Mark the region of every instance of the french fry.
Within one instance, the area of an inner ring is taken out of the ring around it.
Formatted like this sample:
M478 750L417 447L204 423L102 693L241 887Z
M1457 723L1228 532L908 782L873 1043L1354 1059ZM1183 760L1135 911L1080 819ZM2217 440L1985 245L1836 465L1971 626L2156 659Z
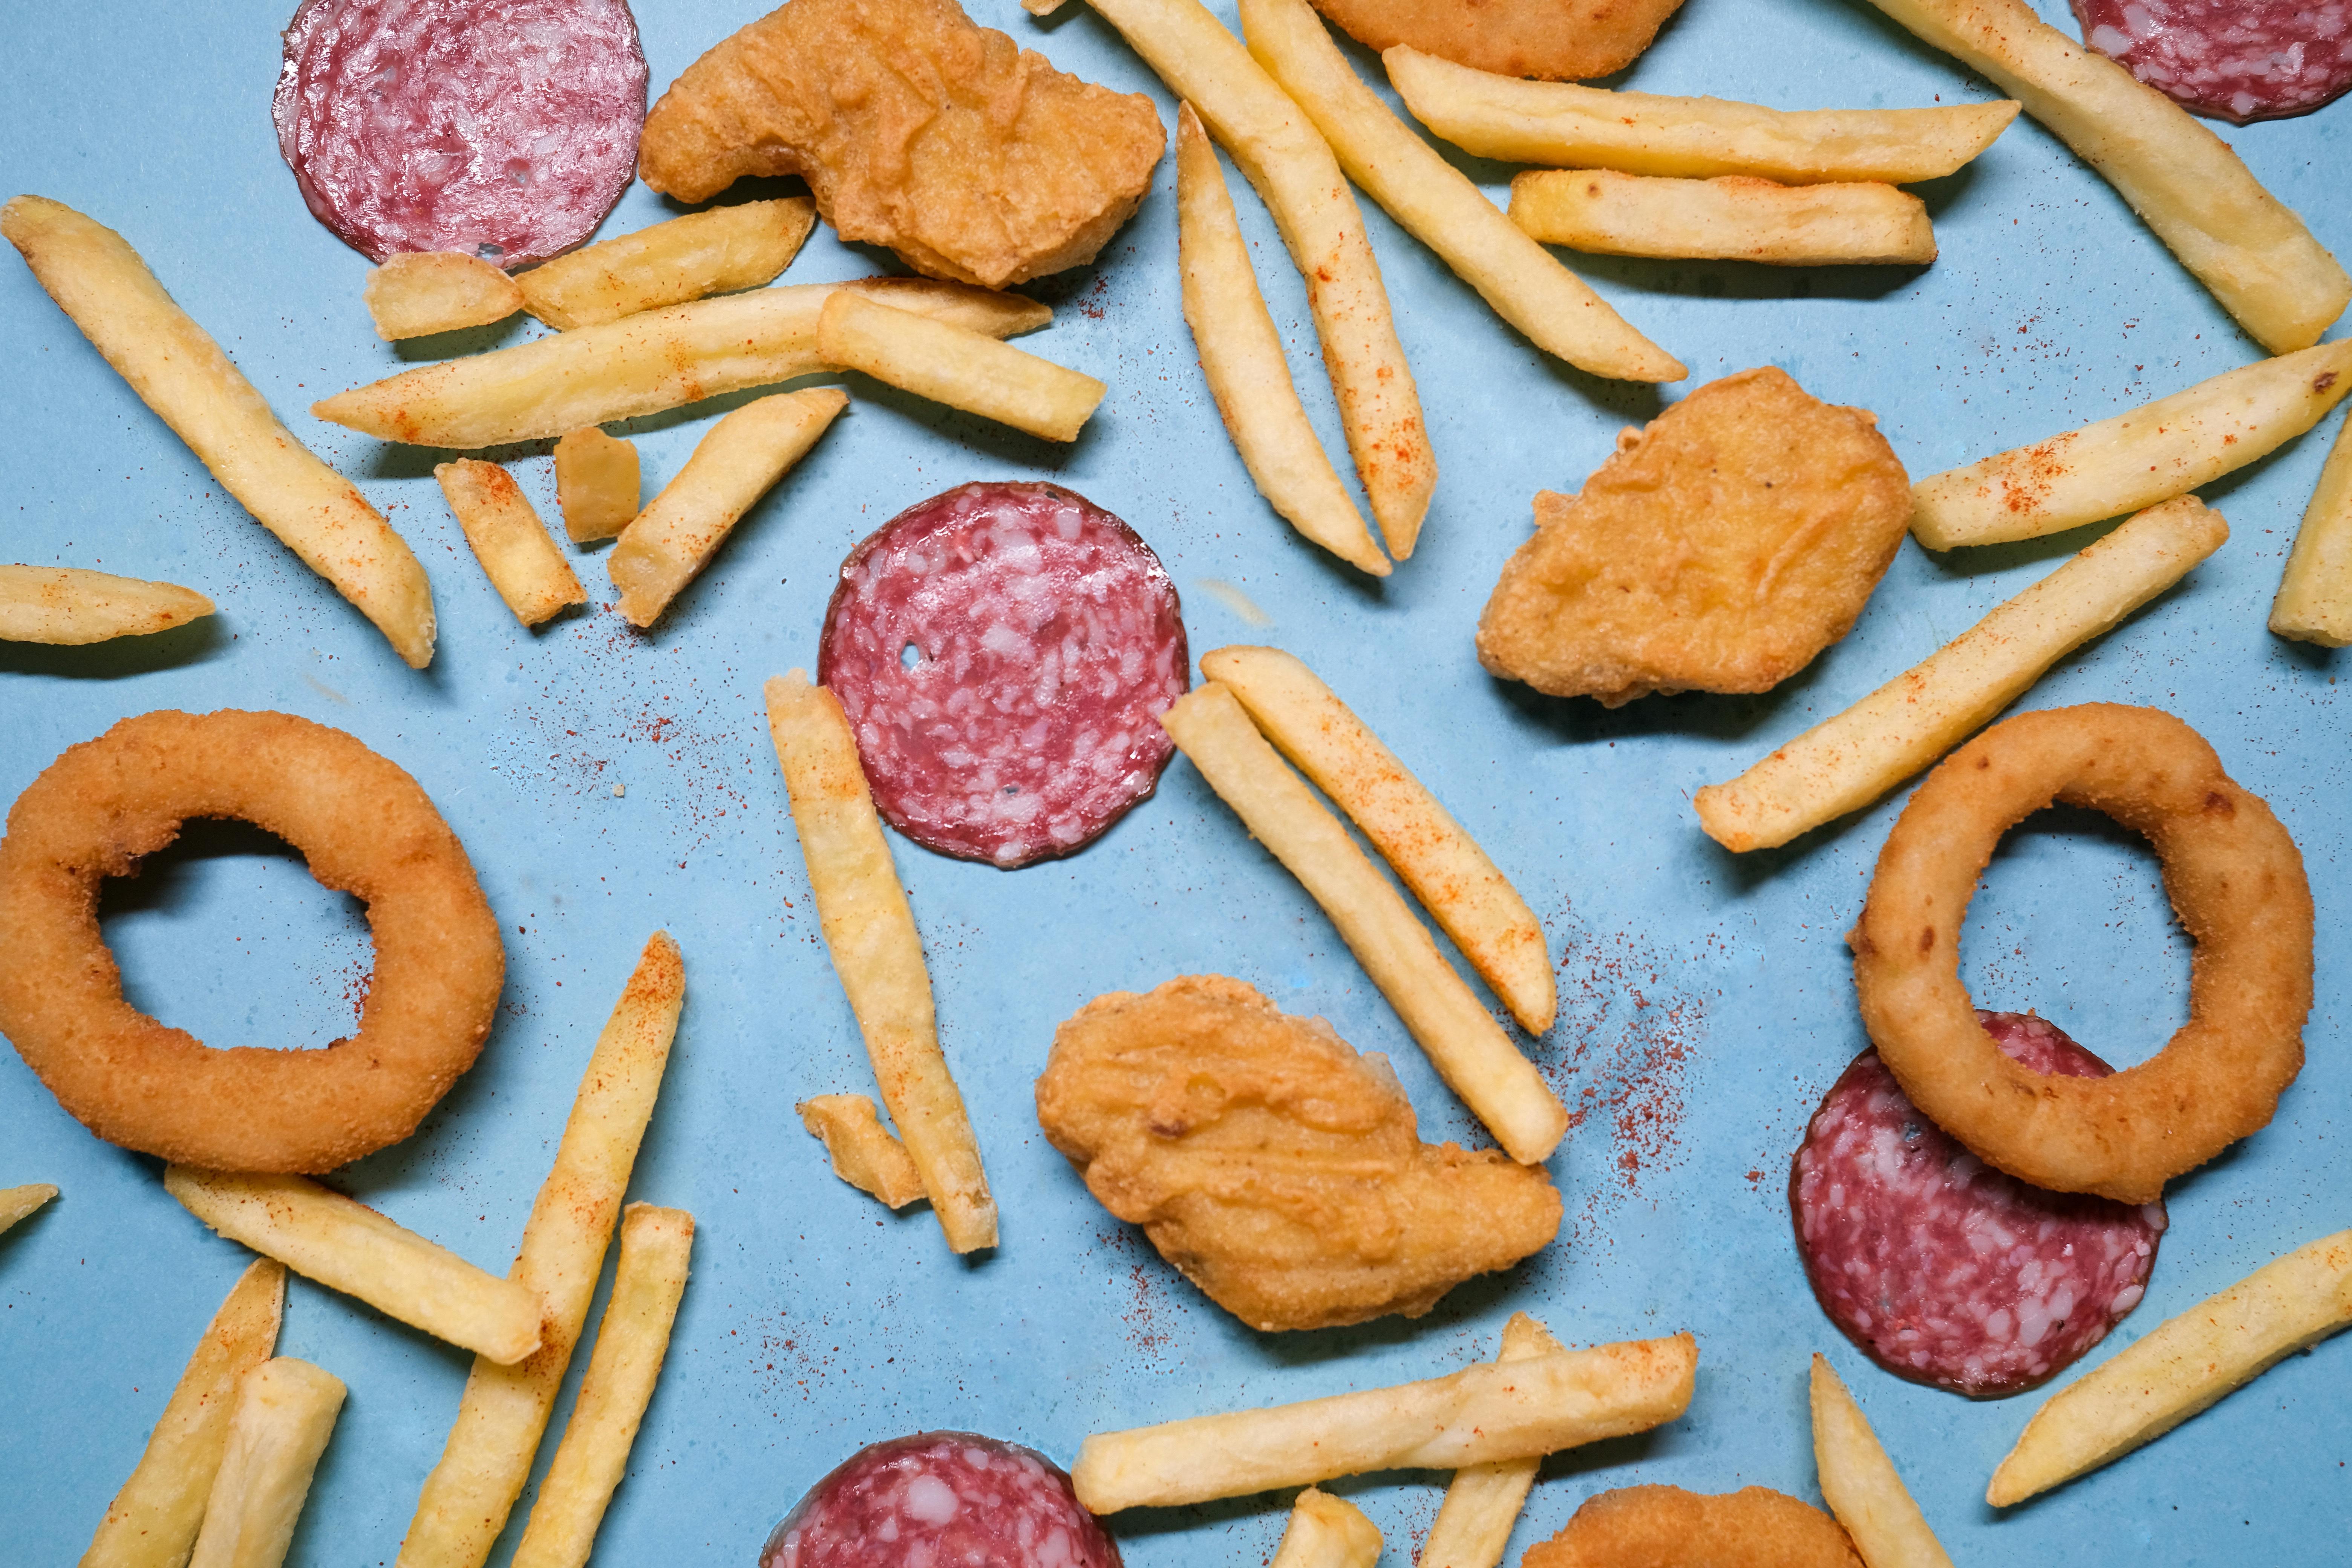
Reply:
M2159 91L2140 83L2124 67L2082 46L2041 20L2024 0L1873 0L1879 9L1918 37L1994 82L2105 177L2232 317L2273 354L2310 347L2352 300L2352 278L2316 241L2299 217L2261 185L2229 145Z
M1808 730L1727 784L1702 787L1693 798L1701 824L1709 836L1734 852L1778 847L1811 829L1869 805L1964 741L2033 684L2057 659L2107 631L2179 580L2229 538L2225 520L2186 495L2139 513L1985 616L1972 628L1843 712Z
M826 298L844 289L995 336L1015 336L1048 324L1050 309L1024 298L929 279L894 278L767 289L654 310L479 354L425 365L328 398L312 406L317 416L385 440L465 450L532 439L671 409L733 391L773 384L830 368L817 351L817 321Z
M814 222L814 204L808 197L791 197L710 208L589 246L520 274L517 304L549 326L566 331L768 283L785 269L807 237Z
M0 564L0 640L72 646L161 632L214 613L215 604L201 593L172 584L144 581L82 569Z
M0 208L0 230L24 256L38 281L140 397L184 441L227 492L382 631L405 663L422 668L431 660L436 627L429 582L413 552L359 490L300 444L208 334L175 304L122 237L58 202L22 195Z
M1310 1486L1297 1496L1271 1568L1371 1568L1380 1556L1383 1541L1379 1531L1359 1509L1340 1499Z
M1318 440L1297 395L1275 324L1264 303L1215 150L1189 102L1179 106L1177 143L1179 243L1183 310L1222 421L1258 489L1273 508L1307 539L1370 575L1386 576L1392 571Z
M919 933L868 792L851 731L835 696L795 669L765 683L769 721L828 952L864 1038L882 1095L952 1250L963 1253L997 1245L997 1213L963 1101L939 1046L932 994Z
M524 290L503 270L477 256L460 252L423 252L394 255L368 274L362 299L380 339L396 341L497 322L524 308Z
M189 1568L278 1568L285 1559L319 1461L331 1436L347 1391L341 1381L308 1361L277 1357L249 1371L241 1380L221 1460L207 1498L201 1528L189 1560Z
M1923 265L1934 261L1937 248L1924 202L1887 184L1847 183L1787 185L1742 174L1698 180L1630 174L1608 170L1523 172L1513 180L1508 218L1532 239L1591 253L1673 258L1732 259L1786 266L1840 264Z
M1816 1352L1811 1363L1811 1411L1819 1486L1834 1517L1845 1529L1866 1568L1952 1568L1951 1563L1885 1453L1862 1411L1825 1358Z
M4 1233L58 1195L60 1188L49 1184L29 1184L0 1190L0 1233Z
M2300 527L2273 605L2268 626L2275 635L2332 647L2352 645L2352 422L2340 429Z
M625 1210L614 1283L574 1407L512 1560L512 1568L584 1568L597 1531L625 1471L627 1458L659 1376L688 1277L695 1222L686 1212L639 1203Z
M922 1177L904 1144L881 1125L873 1100L861 1094L814 1095L795 1106L806 1131L822 1141L835 1175L896 1210L926 1195Z
M225 1450L241 1378L270 1359L282 1318L286 1268L277 1261L262 1258L247 1268L207 1326L153 1429L140 1460L114 1499L80 1562L80 1568L181 1568L194 1545Z
M522 625L534 627L569 605L586 603L585 592L536 512L511 476L499 464L463 458L434 468L434 474L473 552L498 594Z
M634 444L593 426L569 432L556 442L553 456L558 499L569 538L577 544L618 535L639 511L642 482L639 455Z
M1215 140L1231 153L1264 199L1303 279L1350 453L1391 555L1409 558L1436 482L1436 465L1411 371L1397 339L1386 290L1360 215L1330 149L1305 115L1199 0L1095 0L1095 5L1181 100L1189 100Z
M362 1300L399 1321L501 1363L518 1363L540 1346L541 1305L534 1295L516 1281L499 1279L355 1201L301 1176L213 1173L171 1164L164 1173L164 1188L192 1214L220 1234L282 1263L301 1276Z
M678 947L664 931L649 941L593 1048L548 1177L536 1197L511 1276L541 1300L541 1348L512 1367L477 1358L444 1453L425 1483L395 1568L481 1568L524 1485L585 1319L636 1154L656 1102L686 993Z
M1521 897L1472 837L1367 725L1302 662L1281 649L1230 646L1202 656L1202 673L1229 689L1268 740L1353 820L1528 1032L1538 1035L1550 1026L1557 1006L1556 986L1543 930Z
M1085 1438L1070 1474L1079 1502L1098 1515L1137 1506L1171 1506L1304 1485L1369 1471L1402 1468L1461 1468L1499 1460L1526 1458L1654 1427L1685 1413L1694 1388L1698 1350L1686 1331L1670 1338L1621 1342L1471 1367L1448 1376L1265 1409L1198 1417Z
M701 572L742 516L811 448L849 402L846 395L835 387L764 396L728 414L710 428L674 479L623 531L606 563L624 615L637 627L650 626L681 590Z
M1668 97L1498 76L1397 45L1381 56L1390 79L1411 112L1438 136L1478 156L1511 163L1696 179L1741 174L1789 184L1864 181L1900 184L1938 178L1955 172L1990 146L2020 111L2015 100L1895 110L1781 110L1711 98Z
M1505 1555L1508 1540L1540 1468L1540 1458L1531 1457L1491 1461L1456 1470L1420 1553L1419 1568L1496 1568ZM1507 1363L1560 1352L1564 1349L1535 1318L1517 1311L1505 1326L1498 1363Z
M1162 726L1249 830L1307 889L1444 1078L1514 1160L1538 1163L1552 1152L1569 1125L1569 1115L1543 1079L1440 953L1433 939L1399 894L1262 736L1230 689L1213 679L1178 700L1160 717Z
M1073 442L1108 390L1102 381L1010 346L984 333L866 299L849 291L838 291L826 301L818 320L819 353L830 363L859 372L919 396L1055 441Z
M1652 383L1679 380L1688 374L1683 364L1628 324L1608 303L1502 215L1477 187L1394 116L1360 80L1307 0L1241 0L1240 12L1250 52L1322 132L1348 175L1476 290L1497 314L1544 351L1597 376Z
M1937 551L2039 537L2145 508L2188 492L2261 458L2314 426L2352 389L2352 340L2326 344L2242 366L2126 414L1915 482L1912 533L1923 546Z
M2319 1238L2271 1262L2243 1280L2158 1327L2043 1403L1991 1479L1986 1501L2003 1509L2100 1467L2171 1430L2292 1354L2352 1325L2352 1230Z

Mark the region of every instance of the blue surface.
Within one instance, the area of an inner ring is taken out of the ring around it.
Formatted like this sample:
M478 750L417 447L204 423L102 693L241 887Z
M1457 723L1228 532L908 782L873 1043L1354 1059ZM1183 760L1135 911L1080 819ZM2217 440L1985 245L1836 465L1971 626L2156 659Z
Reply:
M71 743L155 707L277 707L349 730L416 774L472 852L509 945L506 1000L488 1051L414 1138L338 1177L353 1194L495 1271L508 1264L593 1037L646 932L667 926L685 948L691 996L631 1195L691 1209L702 1226L670 1362L600 1542L603 1561L743 1563L801 1489L858 1444L921 1426L975 1426L1070 1458L1086 1432L1432 1374L1490 1356L1514 1308L1583 1342L1695 1329L1704 1352L1686 1419L1548 1464L1511 1559L1598 1489L1644 1480L1816 1494L1803 1391L1811 1350L1838 1364L1957 1560L2199 1563L2341 1558L2352 1436L2352 1342L2326 1343L2121 1464L2000 1518L1979 1499L2035 1399L1974 1405L1879 1373L1822 1319L1794 1258L1782 1183L1804 1117L1862 1040L1842 940L1899 797L1785 850L1733 859L1700 835L1686 798L1904 668L2096 532L1935 560L1907 543L1854 634L1767 697L1651 699L1613 713L1489 680L1474 660L1471 626L1540 488L1574 489L1659 397L1547 362L1367 203L1444 474L1418 554L1376 588L1301 543L1260 503L1220 429L1176 304L1171 168L1097 265L1037 287L1059 315L1029 346L1111 383L1102 412L1066 452L851 381L853 408L646 637L604 607L523 632L484 582L428 474L437 454L381 446L310 418L312 398L399 368L358 303L365 263L310 219L275 149L268 111L284 0L254 5L13 7L0 65L0 167L121 230L308 442L362 483L431 570L442 635L422 675L215 488L9 257L0 257L1 559L87 566L198 586L221 614L168 636L82 650L0 646L0 801ZM943 1034L1003 1205L1004 1246L979 1263L953 1259L925 1209L892 1217L831 1177L790 1107L811 1091L870 1089L870 1071L818 935L756 692L765 676L809 662L833 568L852 543L903 506L969 478L1053 477L1126 517L1161 553L1186 597L1193 648L1272 640L1320 669L1481 837L1545 921L1561 967L1561 1021L1530 1049L1586 1118L1552 1163L1569 1209L1560 1241L1517 1270L1460 1288L1426 1319L1287 1337L1241 1329L1101 1211L1035 1130L1030 1089L1056 1023L1097 993L1203 970L1235 974L1397 1062L1430 1138L1478 1137L1315 909L1180 759L1155 796L1082 856L1010 875L896 845L931 959ZM1916 475L2123 410L2258 354L2101 180L2024 120L1967 171L1927 188L1943 253L1931 269L1789 270L1591 259L1576 265L1695 377L1775 362L1823 398L1869 406ZM2050 675L2025 705L2117 699L2179 712L2286 821L2312 868L2322 942L2308 1066L2268 1130L2171 1189L2171 1224L2144 1305L2093 1359L2352 1214L2352 1166L2338 1148L2347 1087L2344 658L2272 638L2263 625L2278 569L2340 418L2208 492L2235 536L2178 590ZM55 1181L65 1196L0 1240L0 1563L60 1563L79 1554L243 1257L163 1195L154 1162L94 1142L0 1051L0 1184ZM224 829L110 898L106 921L139 1002L215 1043L322 1044L349 1028L365 927L272 841ZM2010 837L1972 915L1965 962L1981 1002L2042 1011L2117 1064L2145 1058L2184 1014L2187 960L2144 847L2090 820L2050 818ZM465 1355L298 1279L280 1345L335 1371L352 1393L295 1543L299 1563L389 1563L455 1410ZM1904 105L1987 97L1986 88L1852 0L1692 0L1626 84L1800 107ZM2352 101L2294 121L2220 131L2338 255L2352 255ZM1114 1521L1135 1568L1265 1559L1287 1499L1276 1495ZM1103 22L1076 4L1045 26L986 0L973 13L1088 78L1168 98ZM1298 286L1253 197L1243 216L1314 418L1339 449ZM690 1L641 9L656 90L751 12ZM1406 1564L1437 1509L1439 1476L1343 1482ZM651 494L708 426L709 405L636 425ZM887 261L818 230L787 281L856 276ZM555 516L544 444L504 452L546 517ZM604 227L621 233L674 210L638 187ZM1238 588L1272 623L1248 625L1213 583ZM594 551L581 564L593 597L612 597ZM1465 163L1499 196L1507 170Z

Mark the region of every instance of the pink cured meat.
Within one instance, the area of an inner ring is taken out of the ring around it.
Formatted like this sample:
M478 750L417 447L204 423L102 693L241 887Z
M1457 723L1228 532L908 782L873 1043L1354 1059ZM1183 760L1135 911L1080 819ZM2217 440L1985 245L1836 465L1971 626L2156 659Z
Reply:
M2117 61L2140 80L2196 111L2241 123L2307 112L2352 88L2352 0L2072 0L2087 47Z
M816 1484L772 1534L761 1555L761 1568L1120 1568L1120 1553L1097 1520L1077 1502L1066 1474L1032 1449L963 1432L932 1432L886 1441L861 1450Z
M2140 1301L2167 1220L2161 1202L2138 1208L2098 1197L2048 1193L1986 1166L1916 1110L1874 1049L1858 1056L1825 1097L1792 1163L1790 1192L1800 1252L1817 1298L1832 1322L1889 1373L1977 1397L2002 1397L2039 1384L2089 1351ZM2030 1015L1979 1012L1979 1018L2004 1053L2037 1073L2104 1077L2113 1069L2046 1021Z
M646 105L647 69L626 0L305 0L284 33L284 62L272 106L281 150L314 216L377 263L398 252L457 250L480 256L509 268L556 256L584 242L632 181Z
M1172 748L1157 718L1188 688L1189 657L1177 594L1156 554L1121 521L1071 491L1041 482L967 484L909 508L859 544L843 563L820 639L819 679L843 703L877 810L904 835L943 854L1013 868L1081 848L1151 792Z

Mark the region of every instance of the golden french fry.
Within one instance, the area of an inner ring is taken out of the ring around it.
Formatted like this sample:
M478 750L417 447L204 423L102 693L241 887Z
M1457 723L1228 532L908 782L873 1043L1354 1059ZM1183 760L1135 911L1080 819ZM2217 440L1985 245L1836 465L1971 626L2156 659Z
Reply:
M511 476L498 464L471 458L436 466L434 473L475 555L501 598L524 626L535 626L570 605L587 602L584 591L536 512Z
M555 437L568 431L667 410L733 391L773 384L829 368L817 350L817 321L826 298L843 289L994 336L1015 336L1048 324L1051 310L1025 298L924 279L885 278L845 283L772 288L654 310L479 354L418 367L320 401L311 411L320 418L387 440L463 450Z
M1234 158L1269 208L1303 279L1351 455L1390 553L1401 561L1411 554L1436 481L1436 465L1411 371L1397 339L1386 291L1360 215L1329 147L1299 109L1199 0L1095 0L1095 5L1180 99L1189 100L1213 136Z
M1189 102L1179 106L1177 146L1179 241L1182 309L1221 418L1255 483L1272 507L1307 538L1370 575L1386 576L1392 571L1318 440L1298 399L1273 320L1264 302L1215 151Z
M1526 1030L1538 1035L1550 1026L1557 1006L1556 986L1543 930L1523 900L1474 839L1363 721L1306 664L1281 649L1234 646L1213 650L1200 658L1202 674L1228 688L1267 739L1354 821Z
M822 1141L835 1175L897 1210L926 1195L922 1177L904 1144L881 1125L874 1101L862 1094L814 1095L795 1106L806 1131Z
M570 432L557 441L553 455L558 500L569 538L577 544L615 536L638 514L642 486L639 455L634 444L593 426Z
M2352 644L2352 422L2340 429L2303 520L2284 573L2269 621L2270 630L2280 636L2336 648Z
M1953 1568L1950 1562L1845 1385L1822 1356L1816 1352L1811 1361L1810 1405L1820 1489L1834 1517L1845 1528L1866 1568Z
M1865 806L1933 763L1989 721L2064 655L2110 629L2179 579L2229 538L2226 521L2187 495L2141 512L1984 617L1975 626L1852 707L1807 731L1727 784L1701 787L1693 799L1707 835L1734 852L1777 847L1816 826Z
M2162 1324L2042 1403L1991 1479L1986 1501L2003 1509L2100 1467L2171 1430L2292 1354L2352 1325L2352 1230L2316 1239L2271 1262L2243 1280Z
M278 1357L249 1371L240 1382L221 1461L206 1500L202 1526L189 1560L189 1568L281 1568L320 1459L331 1435L347 1391L341 1381L308 1361Z
M1271 1568L1372 1568L1380 1555L1383 1541L1378 1530L1359 1509L1340 1499L1310 1486L1297 1497Z
M1506 217L1475 185L1394 116L1360 80L1307 0L1242 0L1240 13L1250 51L1319 130L1350 178L1478 291L1496 312L1544 351L1595 375L1651 383L1680 380L1687 374L1683 364L1624 321L1615 310Z
M685 585L698 576L743 515L812 447L849 401L837 388L820 388L761 397L726 415L706 434L677 475L623 531L606 563L624 615L638 627L650 626Z
M2014 100L1895 110L1786 111L1717 99L1668 97L1498 76L1397 45L1381 56L1390 79L1411 112L1438 136L1479 156L1510 163L1687 178L1747 174L1790 184L1859 181L1902 184L1949 175L1986 149L2012 121L2021 108Z
M524 290L501 269L477 256L457 251L395 254L368 274L362 296L379 338L394 341L493 323L524 308Z
M1078 1500L1094 1513L1202 1501L1392 1468L1450 1468L1533 1457L1654 1427L1684 1414L1694 1388L1698 1350L1686 1331L1669 1338L1621 1342L1471 1367L1448 1376L1265 1409L1191 1418L1129 1431L1088 1436L1070 1470Z
M948 1242L958 1254L997 1245L997 1213L964 1104L939 1045L931 989L919 933L868 792L851 731L835 697L796 669L765 683L769 721L828 952L860 1027L885 1103L920 1175Z
M2352 340L2321 345L2230 371L2128 413L1915 482L1912 533L1923 546L1936 550L2035 538L2142 509L2197 489L2262 458L2310 428L2352 389Z
M2124 67L2082 46L2041 20L2025 0L1873 0L1879 9L1925 41L1990 79L2101 174L2239 323L2273 353L2309 347L2352 301L2352 277L2316 242L2300 218L2263 187L2229 145L2159 91L2140 83Z
M786 269L815 222L814 205L808 197L793 197L717 207L669 220L557 258L520 275L518 305L551 327L572 330L767 283Z
M518 1362L540 1346L541 1302L522 1284L497 1278L357 1202L302 1176L212 1173L171 1164L163 1174L166 1191L214 1230L289 1267L299 1275L364 1301L398 1321L502 1363Z
M0 1190L0 1234L5 1232L58 1195L60 1188L49 1184L29 1184Z
M430 663L436 627L429 582L413 552L358 489L299 443L207 333L175 304L122 237L58 203L22 195L0 208L0 230L19 250L44 288L142 399L184 441L227 492L382 631L403 659L415 668Z
M687 1212L639 1203L625 1210L614 1283L569 1423L532 1508L511 1568L584 1568L596 1531L625 1470L627 1458L660 1373L687 1279L696 1222Z
M144 581L82 569L0 564L0 640L59 645L82 645L163 631L214 613L215 604L201 593L172 584Z
M265 1258L248 1266L211 1321L158 1419L138 1464L114 1499L80 1562L80 1568L182 1568L195 1541L225 1448L241 1378L270 1359L282 1318L286 1268Z
M1539 1469L1539 1456L1491 1461L1456 1470L1420 1553L1418 1568L1496 1568L1505 1555L1510 1535ZM1541 1323L1525 1312L1516 1312L1505 1326L1498 1363L1509 1363L1564 1350Z
M1787 185L1742 174L1698 180L1630 174L1608 170L1523 172L1513 180L1508 219L1533 239L1592 253L1674 258L1735 259L1790 267L1834 264L1927 264L1937 253L1925 203L1888 184L1848 183Z
M666 932L656 932L646 945L591 1056L548 1177L537 1195L510 1277L532 1291L542 1303L542 1342L540 1350L512 1367L477 1358L443 1454L425 1483L395 1568L481 1568L524 1485L585 1319L641 1141L654 1109L683 1004L686 980L677 947Z
M1213 679L1172 704L1160 720L1164 729L1260 842L1307 888L1446 1081L1516 1162L1536 1163L1550 1155L1569 1125L1568 1113L1543 1079L1440 953L1433 939L1399 894L1262 736L1230 689Z
M1073 442L1108 390L1105 383L962 327L838 290L824 305L819 320L819 353L830 363L864 374L917 395L1055 441Z

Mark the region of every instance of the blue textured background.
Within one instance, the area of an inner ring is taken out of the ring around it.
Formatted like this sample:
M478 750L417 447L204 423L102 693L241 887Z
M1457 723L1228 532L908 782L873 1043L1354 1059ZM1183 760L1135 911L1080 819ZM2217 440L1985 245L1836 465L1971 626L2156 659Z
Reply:
M1767 697L1650 700L1613 713L1489 680L1474 660L1471 626L1540 488L1575 488L1658 397L1545 361L1367 202L1444 474L1418 555L1374 588L1296 540L1257 500L1219 427L1177 309L1171 167L1097 264L1036 288L1060 312L1031 347L1112 384L1085 437L1066 452L852 381L853 408L647 637L601 607L523 632L488 588L428 474L436 454L380 446L310 418L312 398L398 368L359 307L364 262L308 217L270 133L279 5L138 6L12 6L0 67L0 168L121 229L305 438L362 484L434 574L440 651L422 675L230 501L9 258L0 258L0 559L89 566L201 587L221 613L169 636L75 651L0 645L0 800L119 717L164 706L282 708L351 731L415 773L471 850L509 946L503 1016L482 1059L411 1140L342 1173L348 1190L495 1271L509 1261L593 1037L646 932L667 926L686 950L691 998L632 1195L692 1209L702 1227L670 1362L601 1542L604 1561L743 1563L801 1489L861 1443L922 1426L975 1426L1069 1458L1087 1431L1433 1374L1491 1355L1507 1313L1527 1307L1571 1342L1696 1330L1704 1353L1685 1420L1548 1464L1514 1544L1540 1540L1593 1490L1643 1480L1816 1494L1803 1395L1807 1353L1831 1354L1959 1561L2332 1560L2352 1506L2352 1343L2323 1345L2136 1457L2002 1518L1979 1498L2035 1400L1973 1405L1877 1373L1826 1324L1796 1264L1782 1188L1809 1109L1862 1041L1841 940L1899 797L1785 850L1734 860L1699 834L1686 796L1861 695L1964 627L2096 531L1936 560L1907 543L1854 634ZM764 676L808 662L835 563L900 507L968 478L1053 477L1126 517L1160 552L1185 595L1195 651L1242 639L1287 646L1324 673L1481 837L1545 921L1561 967L1561 1021L1530 1049L1586 1118L1552 1164L1569 1207L1559 1241L1517 1271L1462 1287L1426 1319L1288 1337L1244 1331L1101 1211L1035 1131L1030 1089L1056 1023L1096 994L1203 970L1235 974L1397 1061L1431 1138L1475 1136L1317 910L1180 760L1155 797L1076 859L1009 875L896 846L932 961L943 1034L1003 1204L1004 1246L977 1264L950 1257L927 1210L892 1217L832 1178L790 1110L807 1092L869 1089L869 1069L818 937L756 693ZM2028 120L1967 170L1926 188L1943 252L1931 269L1791 270L1585 258L1577 267L1702 381L1775 362L1823 398L1870 406L1915 475L2107 416L2258 354L2099 179ZM2050 675L2026 704L2120 699L2181 713L2289 824L2314 875L2322 943L2308 1065L2269 1130L2171 1189L2172 1223L2145 1303L2098 1357L2289 1247L2352 1221L2352 1170L2336 1143L2347 1090L2343 660L2267 634L2267 602L2338 417L2208 493L2235 537L2175 592ZM0 1243L0 1562L58 1564L76 1556L137 1453L201 1326L245 1260L162 1194L155 1162L96 1142L0 1052L0 1182L56 1181L65 1196ZM109 898L107 923L140 1004L216 1043L322 1044L348 1029L369 952L362 922L272 840L208 829ZM2118 1065L2144 1058L2184 1014L2187 960L2143 847L2093 820L2051 817L2011 837L1972 914L1966 965L1985 1005L2041 1010ZM299 1563L389 1563L456 1406L464 1354L297 1280L280 1346L338 1373L352 1393L294 1548ZM1987 96L1987 88L1852 0L1693 0L1625 84L1797 107L1907 105ZM2352 102L2223 134L2338 255L2352 255ZM1136 1568L1265 1558L1287 1500L1270 1496L1114 1521ZM1108 27L1077 4L1044 26L986 0L973 13L1088 78L1168 98ZM1313 416L1339 449L1298 286L1253 197L1243 216ZM655 90L751 12L692 1L640 8ZM1406 1564L1437 1508L1439 1476L1343 1482ZM676 471L714 411L709 405L636 425L650 490ZM887 262L818 230L787 281L856 276ZM551 520L551 465L541 444L503 453ZM673 210L638 187L605 227L622 233ZM1465 163L1498 196L1509 171Z

